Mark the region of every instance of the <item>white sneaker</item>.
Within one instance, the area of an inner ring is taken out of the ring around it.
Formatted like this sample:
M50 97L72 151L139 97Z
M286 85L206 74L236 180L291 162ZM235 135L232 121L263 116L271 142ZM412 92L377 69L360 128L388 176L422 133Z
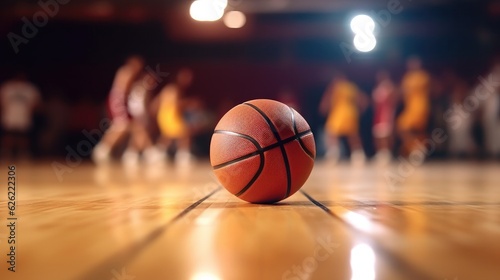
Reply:
M392 155L390 151L386 149L383 149L376 153L375 157L374 157L377 164L384 166L388 165L391 163L392 159Z
M148 148L143 151L144 160L149 164L154 164L164 162L166 159L166 154L165 150L155 146Z
M96 164L109 162L111 149L108 145L102 143L98 143L94 148L91 155L92 159Z
M123 164L129 166L134 166L138 165L139 161L139 153L136 151L131 149L127 149L123 154L121 159Z
M351 164L354 166L362 166L364 165L366 161L366 157L364 151L360 149L356 150L354 150L351 154Z
M185 166L190 165L193 159L193 157L190 152L183 150L178 150L175 156L175 163L181 166Z
M339 147L331 147L327 149L325 156L325 160L329 163L335 164L339 162L340 158L340 152L338 148Z

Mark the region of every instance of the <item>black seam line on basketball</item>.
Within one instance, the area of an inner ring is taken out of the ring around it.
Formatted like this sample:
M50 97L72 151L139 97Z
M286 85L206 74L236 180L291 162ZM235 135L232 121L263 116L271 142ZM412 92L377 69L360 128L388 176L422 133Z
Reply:
M282 155L284 162L286 172L287 180L287 189L284 198L288 197L291 191L291 175L290 166L287 155L286 150L284 146L281 142L282 140L276 128L272 122L269 118L261 109L254 105L250 103L244 103L245 105L249 106L258 112L265 120L270 128L276 139L279 144L279 145Z
M302 137L307 136L312 134L311 129L307 130L285 139L280 142L277 142L263 148L257 147L257 151L247 154L226 162L213 166L214 170L222 168L238 162L260 154L277 147L299 139ZM234 133L230 131L216 130L214 133L224 134L238 136L239 133ZM242 137L245 138L247 137Z
M265 160L264 153L260 153L259 155L260 157L260 162L259 167L256 173L248 183L238 192L234 195L238 197L244 194L253 184L258 178L262 172L265 164Z
M248 135L231 131L221 130L215 130L214 133L216 133L241 137L250 141L254 144L256 148L259 152L258 153L260 157L260 162L259 167L256 173L247 184L240 191L235 194L236 196L240 196L248 190L254 182L255 182L262 172L264 167L265 162L264 151L263 153L262 148L260 145L255 139Z
M315 158L311 151L309 151L303 142L301 138L296 139L298 140L300 146L303 150L310 158L314 160ZM296 134L298 134L298 128L297 130L295 115L293 110L289 105L288 107L292 116L292 120L294 132Z
M376 240L372 241L374 242L370 242L370 246L385 259L392 263L393 266L404 270L404 274L411 278L408 279L432 279L432 277L425 272L420 270L407 261L402 258L397 256L396 253L392 252L385 247L380 245ZM311 197L309 194L302 190L299 191L311 202L332 217L338 220L342 223L346 225L351 230L360 235L367 235L350 224L333 212L326 206L320 202ZM373 237L369 236L367 238L374 239Z
M217 134L223 134L235 136L243 138L248 140L258 149L256 150L261 150L262 148L258 142L252 137L248 135L236 132L224 130L215 130L214 133Z
M118 270L123 267L124 267L143 251L145 249L156 241L165 231L169 229L171 225L183 217L198 206L207 199L222 189L219 185L217 188L192 204L178 214L173 218L161 226L160 226L155 229L144 238L136 242L112 255L104 261L78 278L77 279L85 280L90 279L102 279L102 275L107 275L112 268Z

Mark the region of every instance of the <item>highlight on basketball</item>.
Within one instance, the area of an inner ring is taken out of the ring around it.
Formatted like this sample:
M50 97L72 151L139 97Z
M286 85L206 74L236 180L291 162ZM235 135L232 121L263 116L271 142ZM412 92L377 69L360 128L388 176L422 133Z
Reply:
M294 0L154 0L132 1L8 0L0 3L0 279L105 280L300 280L499 279L500 191L500 5L497 1L417 1L395 0L366 1Z

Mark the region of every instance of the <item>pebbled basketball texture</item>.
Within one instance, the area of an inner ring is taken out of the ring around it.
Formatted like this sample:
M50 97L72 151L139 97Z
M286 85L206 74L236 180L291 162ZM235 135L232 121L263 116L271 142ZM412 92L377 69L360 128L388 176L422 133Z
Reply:
M277 101L265 99L258 99L249 101L234 107L223 116L217 125L211 140L210 149L210 160L215 174L221 184L231 193L243 200L254 203L273 203L285 199L300 189L309 176L313 167L316 152L314 138L309 125L301 115L293 109L286 105Z

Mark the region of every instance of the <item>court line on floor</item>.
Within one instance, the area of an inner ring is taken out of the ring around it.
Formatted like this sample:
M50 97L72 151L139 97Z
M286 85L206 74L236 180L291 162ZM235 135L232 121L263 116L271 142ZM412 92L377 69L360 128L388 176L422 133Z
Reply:
M329 215L344 224L352 231L370 241L370 246L387 261L392 264L393 268L398 269L405 275L406 279L433 279L431 276L420 270L405 260L397 256L397 254L384 247L379 244L375 238L357 229L343 219L338 215L331 210L325 205L315 199L303 190L299 191L312 203L321 209Z
M367 207L374 207L382 205L397 206L500 206L500 202L486 202L472 201L454 202L432 201L411 202L397 201L360 201L354 200L356 206ZM329 204L326 205L336 205L335 203Z
M329 207L333 206L352 207L365 208L383 206L448 206L452 207L457 206L500 206L500 202L491 202L469 201L457 202L449 201L451 202L437 201L425 201L417 202L393 201L387 200L389 201L380 200L382 201L369 201L347 200L333 202L331 201L318 201L323 205ZM301 202L296 202L292 205L297 205ZM303 206L310 203L304 202Z
M137 255L151 244L167 230L170 226L183 217L213 195L223 188L219 186L208 194L187 207L173 218L163 225L154 230L144 238L135 242L123 250L119 251L99 264L82 275L84 276L77 278L82 280L95 279L110 279L112 276L111 271L113 270L119 271Z

